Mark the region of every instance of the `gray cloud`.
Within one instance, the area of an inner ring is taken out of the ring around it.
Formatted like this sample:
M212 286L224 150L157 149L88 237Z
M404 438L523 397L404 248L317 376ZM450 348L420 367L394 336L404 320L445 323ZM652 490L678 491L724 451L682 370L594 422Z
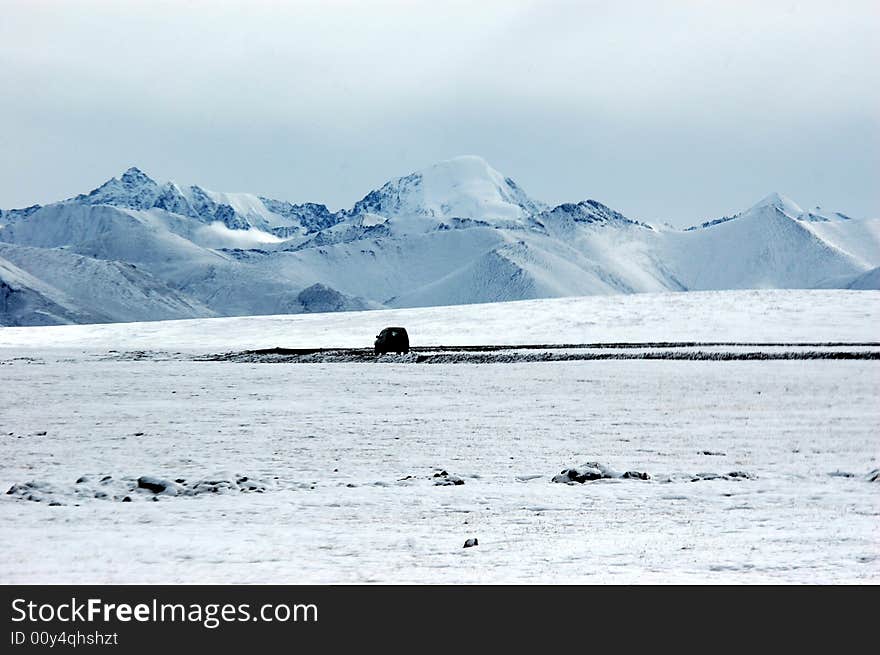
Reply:
M286 199L346 206L389 178L458 154L479 153L536 197L552 203L594 196L634 217L685 225L746 207L772 189L786 193L805 206L821 204L859 215L880 215L880 75L877 71L880 12L873 2L848 2L844 8L820 2L283 2L63 2L4 0L0 36L0 83L5 91L0 107L0 207L50 201L83 191L134 164L157 176L229 191L251 191Z

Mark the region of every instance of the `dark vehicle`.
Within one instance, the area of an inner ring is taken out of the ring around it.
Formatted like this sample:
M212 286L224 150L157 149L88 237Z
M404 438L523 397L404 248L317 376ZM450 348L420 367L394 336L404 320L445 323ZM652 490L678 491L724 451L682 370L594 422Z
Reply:
M401 327L387 327L378 334L374 346L375 355L379 355L391 352L395 352L399 354L405 354L409 352L409 339L406 329Z

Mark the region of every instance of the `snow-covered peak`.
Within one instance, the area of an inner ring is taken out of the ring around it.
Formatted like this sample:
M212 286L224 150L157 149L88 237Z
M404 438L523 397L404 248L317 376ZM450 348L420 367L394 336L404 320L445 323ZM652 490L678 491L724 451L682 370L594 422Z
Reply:
M533 200L511 180L493 168L481 157L469 155L446 160L406 176L389 181L379 189L371 192L355 205L349 213L354 215L369 213L390 217L423 216L438 218L464 218L518 220L540 211L544 206Z
M131 185L155 183L150 177L137 167L129 167L121 176L121 180L124 184Z
M89 194L77 196L75 200L92 204L107 204L138 209L146 209L152 207L160 194L160 188L158 183L136 167L130 167L118 178L114 177L90 192Z
M777 193L772 193L748 210L744 214L768 208L777 210L790 217L801 221L812 222L826 222L852 219L845 214L817 206L810 210L804 210L789 198Z
M791 199L777 192L772 192L747 209L727 216L707 221L701 224L686 228L685 231L690 231L707 228L737 220L755 220L762 222L769 218L777 217L781 214L792 219L802 220L808 214Z
M650 226L633 220L595 200L590 199L574 203L563 203L541 214L540 219L543 223L554 222L571 221L577 223L586 223L606 225L632 225L649 228Z
M804 213L802 208L789 198L776 192L772 192L750 208L748 211L757 210L768 208L772 209L776 209L789 216L793 217L797 217Z
M208 190L196 185L186 186L170 182L159 183L137 167L131 167L118 177L114 177L87 194L83 194L62 202L70 204L109 205L123 209L146 210L159 210L209 223L218 222L233 230L247 230L256 229L286 238L299 234L307 234L334 225L339 219L339 215L330 212L324 205L309 203L298 205L245 193L223 193Z

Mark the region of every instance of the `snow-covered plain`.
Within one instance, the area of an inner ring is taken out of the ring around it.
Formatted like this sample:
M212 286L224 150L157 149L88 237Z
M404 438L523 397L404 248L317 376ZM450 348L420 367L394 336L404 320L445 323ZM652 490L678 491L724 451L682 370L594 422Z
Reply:
M236 317L134 323L51 326L36 328L0 328L0 349L16 349L26 353L60 349L90 352L149 350L202 353L277 347L294 348L371 347L376 334L386 326L402 325L407 328L413 347L430 346L608 343L613 342L640 343L670 341L787 343L798 342L880 342L880 291L817 290L744 290L578 297L454 306L319 314Z
M689 341L782 342L876 342L880 292L810 291L752 291L603 297L398 311L0 330L0 486L34 483L0 499L0 529L4 535L0 583L199 582L449 582L638 583L877 582L880 578L880 486L867 475L880 467L880 364L876 361L611 361L496 364L258 364L153 358L136 361L108 350L210 352L263 347L363 346L384 325L403 324L418 345ZM550 482L561 470L591 462L651 474L651 480L611 479L570 485ZM179 496L132 488L140 475L183 481ZM238 492L245 477L251 493ZM473 536L480 545L461 548Z

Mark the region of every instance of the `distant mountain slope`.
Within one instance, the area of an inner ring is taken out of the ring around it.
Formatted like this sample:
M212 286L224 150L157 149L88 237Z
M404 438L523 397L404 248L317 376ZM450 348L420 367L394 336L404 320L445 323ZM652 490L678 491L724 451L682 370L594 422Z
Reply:
M0 243L0 258L51 287L53 291L48 294L58 302L90 316L97 322L134 321L191 318L218 315L214 311L157 280L150 274L128 263L90 258L62 249L34 248Z
M849 284L847 288L857 290L880 290L880 267L876 267L857 277Z
M763 288L814 288L828 278L859 274L869 265L821 237L811 223L800 220L803 212L791 201L774 193L748 210L726 220L682 233L670 232L665 234L665 243L659 251L661 259L668 261L685 287L692 290Z
M0 211L0 251L5 309L0 314L0 325L137 320L223 315L275 314L470 303L552 297L676 290L771 288L875 288L871 271L880 265L880 219L861 220L819 208L807 211L777 193L738 213L681 231L634 220L593 199L547 207L479 157L465 155L384 183L348 209L336 213L317 203L296 204L246 193L221 193L154 179L134 167L85 194L44 206Z
M74 301L61 292L16 266L0 256L0 326L29 326L97 322L107 319L103 316L90 315L78 309Z

